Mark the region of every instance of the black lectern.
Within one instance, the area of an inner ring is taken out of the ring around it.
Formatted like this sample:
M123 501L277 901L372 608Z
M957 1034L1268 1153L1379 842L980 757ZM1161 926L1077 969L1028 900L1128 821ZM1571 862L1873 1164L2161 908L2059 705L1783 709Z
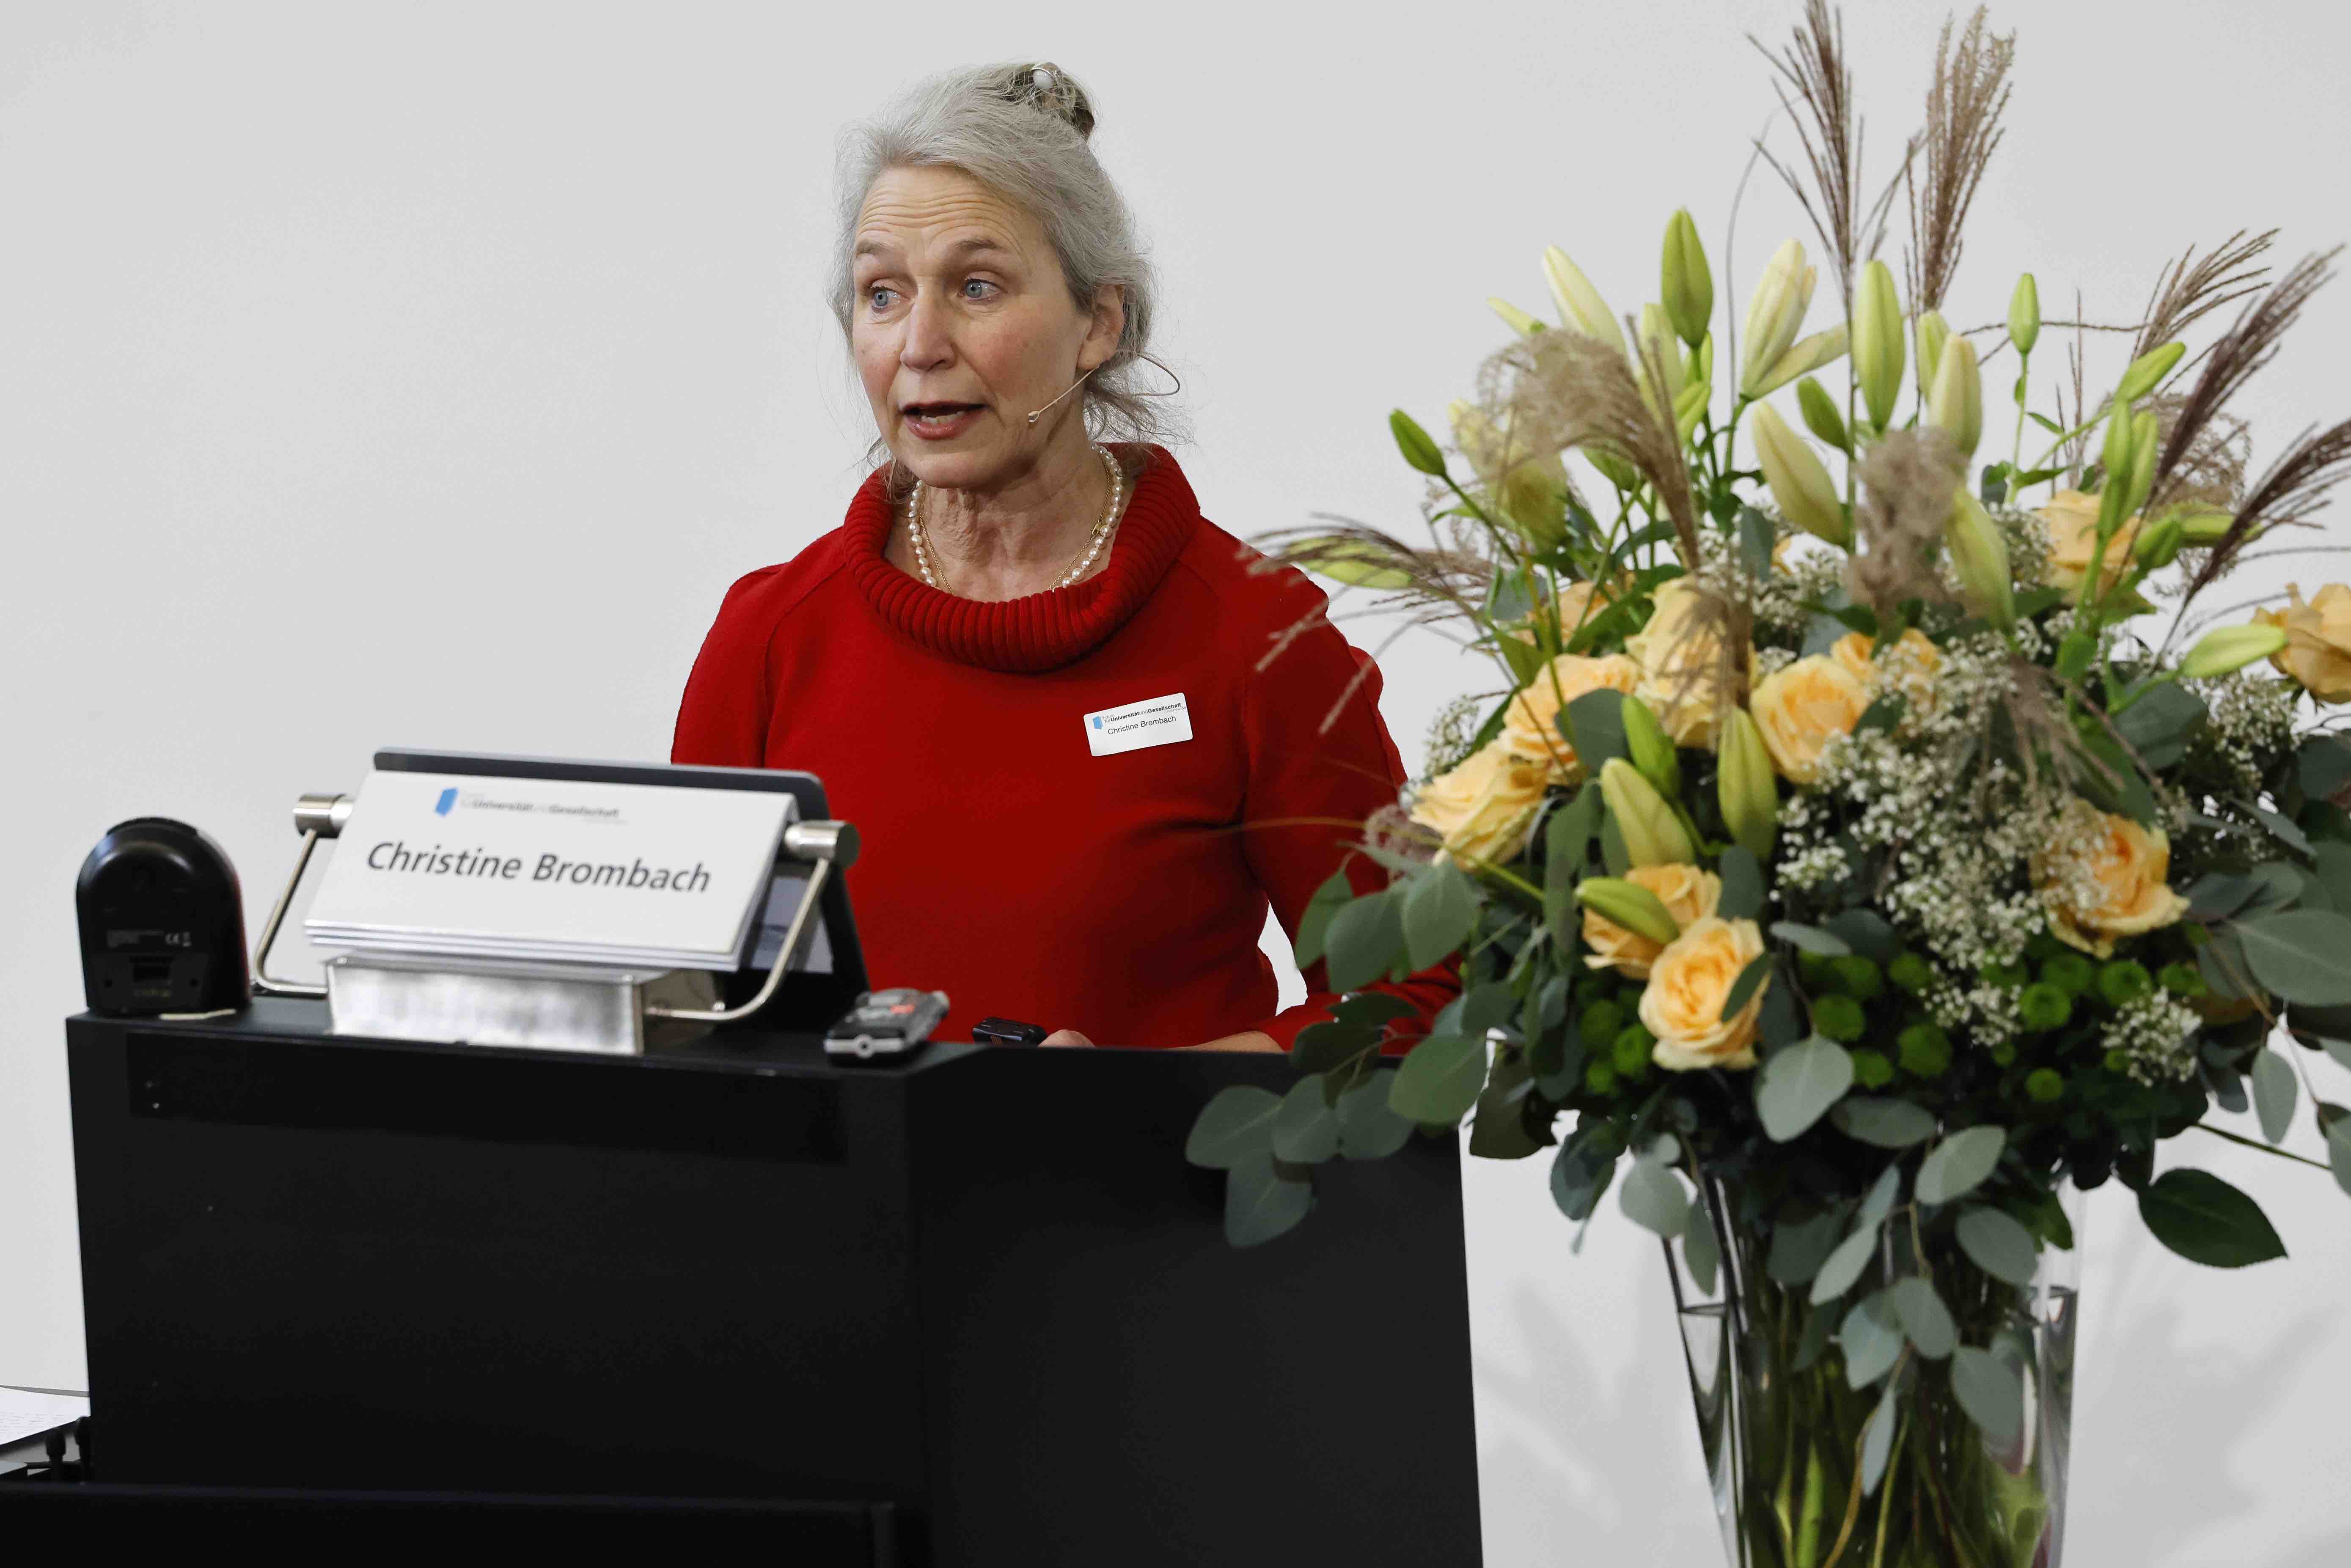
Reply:
M1267 1248L1233 1251L1220 1235L1221 1175L1186 1166L1180 1150L1196 1109L1228 1082L1288 1083L1283 1062L1230 1055L935 1047L909 1064L834 1066L810 1039L741 1029L631 1058L329 1038L321 1003L264 998L238 1019L210 1024L77 1018L68 1024L91 1392L93 1478L110 1486L760 1501L787 1562L974 1565L1474 1564L1479 1533L1458 1157L1451 1139L1420 1141L1391 1161L1325 1166L1320 1212Z

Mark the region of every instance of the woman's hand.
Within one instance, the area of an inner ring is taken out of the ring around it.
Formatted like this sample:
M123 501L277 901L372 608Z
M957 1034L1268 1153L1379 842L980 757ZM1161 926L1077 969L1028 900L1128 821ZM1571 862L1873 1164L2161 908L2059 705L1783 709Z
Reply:
M1183 1049L1200 1051L1238 1052L1280 1052L1284 1048L1263 1031L1248 1030ZM1039 1044L1047 1048L1092 1047L1096 1042L1075 1030L1062 1029L1050 1033Z
M1082 1033L1073 1030L1063 1029L1055 1030L1040 1042L1041 1048L1092 1047L1095 1042Z

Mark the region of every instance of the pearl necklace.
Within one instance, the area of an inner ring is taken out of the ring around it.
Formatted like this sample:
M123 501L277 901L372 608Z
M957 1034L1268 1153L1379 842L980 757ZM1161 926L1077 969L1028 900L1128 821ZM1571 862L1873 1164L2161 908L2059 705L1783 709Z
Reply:
M1091 531L1087 543L1078 559L1052 586L1053 591L1071 586L1083 578L1108 542L1118 521L1123 497L1123 475L1111 451L1096 443L1091 448L1102 461L1111 484L1110 497L1103 514ZM934 569L931 553L919 519L919 504L924 486L918 479L907 497L905 520L910 547L922 581L934 589L947 591Z

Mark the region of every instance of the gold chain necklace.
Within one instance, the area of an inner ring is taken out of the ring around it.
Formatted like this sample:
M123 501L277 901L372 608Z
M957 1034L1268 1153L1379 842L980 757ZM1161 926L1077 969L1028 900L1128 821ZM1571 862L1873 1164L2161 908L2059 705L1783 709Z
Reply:
M1123 497L1123 475L1111 451L1096 443L1091 448L1103 463L1112 487L1104 513L1092 529L1083 549L1067 570L1051 585L1054 590L1070 587L1083 578L1108 542L1118 520ZM910 546L921 580L934 589L948 592L935 570L930 550L919 519L919 504L924 486L918 479L907 497L905 520Z

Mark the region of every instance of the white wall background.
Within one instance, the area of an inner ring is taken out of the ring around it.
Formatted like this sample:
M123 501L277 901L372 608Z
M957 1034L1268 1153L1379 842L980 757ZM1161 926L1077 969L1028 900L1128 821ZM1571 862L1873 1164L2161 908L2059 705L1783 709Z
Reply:
M1783 35L1795 1L1363 7L1019 5L96 5L9 0L0 26L0 1380L78 1386L82 1358L60 1027L79 1003L68 888L85 849L112 821L164 811L205 826L238 861L255 926L290 858L293 795L353 785L380 743L658 758L689 661L727 581L791 553L837 520L866 436L821 300L833 131L924 71L982 57L1056 57L1096 92L1102 152L1156 239L1170 305L1164 350L1184 374L1199 439L1183 458L1213 517L1244 534L1331 510L1408 522L1417 491L1382 429L1395 403L1435 423L1499 334L1484 296L1542 306L1539 247L1564 244L1622 310L1653 292L1658 233L1673 206L1694 207L1715 260L1745 147L1775 104L1747 31ZM2351 14L2317 5L2045 2L1994 16L2023 30L2009 139L1980 202L1954 319L1997 319L2015 270L2034 268L2053 317L2077 283L2093 315L2131 318L2162 258L2187 244L2282 223L2290 254L2351 236L2351 104L2337 89ZM2074 1514L2078 1563L2320 1568L2351 1560L2341 1393L2351 1375L2351 1210L2325 1176L2203 1139L2177 1150L2257 1193L2296 1256L2247 1274L2202 1271L2155 1249L2119 1200L2093 1212ZM1476 1166L1468 1187L1489 1563L1710 1564L1719 1559L1656 1257L1612 1210L1575 1260L1536 1166ZM1939 8L1904 0L1855 7L1849 35L1878 164L1916 121ZM2351 290L2337 289L2245 401L2268 452L2306 422L2345 414ZM1407 753L1468 674L1433 643L1391 655L1386 711ZM1730 298L1799 220L1784 193L1761 181L1749 193Z

